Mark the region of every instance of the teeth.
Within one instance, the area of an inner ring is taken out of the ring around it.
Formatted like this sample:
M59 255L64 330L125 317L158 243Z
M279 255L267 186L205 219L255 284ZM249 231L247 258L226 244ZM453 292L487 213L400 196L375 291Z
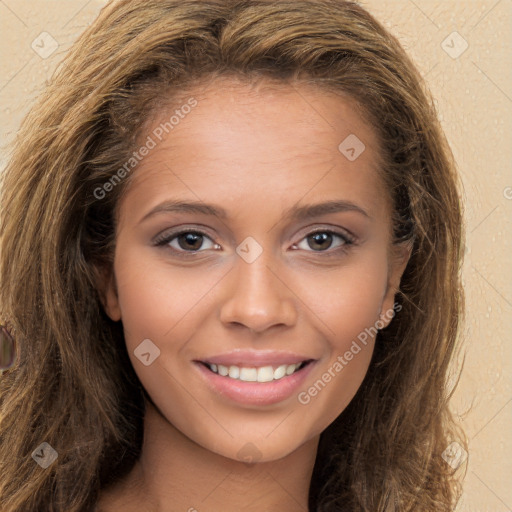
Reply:
M230 366L229 371L229 377L235 379L239 378L240 373L240 369L238 367L234 366Z
M208 364L209 368L215 373L217 373L222 376L227 376L230 378L247 382L269 382L273 380L279 380L294 373L301 365L303 363L295 363L297 364L282 365L274 369L272 366L266 366L257 368L253 367L240 367L233 365L228 367L220 364Z
M296 365L290 365L286 367L286 375L291 375L296 369Z
M253 382L258 380L258 370L255 368L241 368L239 374L239 380L247 381L249 382Z
M274 371L272 367L273 366L267 366L265 367L260 367L257 372L257 378L258 382L268 382L273 380L274 378Z
M281 365L283 366L279 366L274 372L274 374L273 378L277 380L285 376L286 375L287 365Z

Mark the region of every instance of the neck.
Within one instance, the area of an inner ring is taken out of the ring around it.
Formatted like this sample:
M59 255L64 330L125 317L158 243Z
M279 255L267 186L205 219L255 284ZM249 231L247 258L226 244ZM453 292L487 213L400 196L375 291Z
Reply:
M126 480L105 494L99 512L108 512L116 510L120 507L128 512L148 510L162 512L203 512L224 512L234 510L243 510L249 512L260 512L264 510L278 510L282 512L308 511L308 494L318 446L319 435L312 439L284 458L274 461L250 463L229 459L204 448L191 440L169 423L151 403L147 403L144 425L144 439L141 456Z

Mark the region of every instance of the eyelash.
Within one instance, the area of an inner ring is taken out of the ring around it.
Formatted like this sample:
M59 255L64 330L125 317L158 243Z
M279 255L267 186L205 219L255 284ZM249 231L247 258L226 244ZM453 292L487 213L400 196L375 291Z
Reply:
M179 257L188 258L199 253L205 251L197 250L193 251L177 250L169 245L171 241L185 234L191 234L200 235L208 238L215 244L209 235L200 229L195 228L193 229L184 229L176 232L164 233L156 238L154 241L155 246L170 250ZM318 229L308 233L299 242L299 243L311 236L319 233L333 235L342 239L343 244L333 250L329 249L322 251L317 251L311 250L306 252L325 254L325 257L334 257L338 255L338 253L346 253L351 246L355 245L356 239L351 235L330 229L324 229Z

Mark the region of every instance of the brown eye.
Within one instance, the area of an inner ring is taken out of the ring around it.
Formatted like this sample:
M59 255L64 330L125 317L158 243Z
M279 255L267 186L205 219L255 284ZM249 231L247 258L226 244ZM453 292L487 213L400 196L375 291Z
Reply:
M203 242L203 235L196 233L189 232L189 233L182 234L175 237L178 241L178 245L184 250L192 250L194 251L199 250Z
M165 233L157 238L153 243L157 246L168 248L177 253L190 253L192 254L202 252L206 249L220 249L219 245L214 243L209 236L200 231L192 230L182 230L182 231L170 233ZM204 244L208 242L211 245L209 246Z
M332 244L333 235L329 233L317 233L308 236L307 239L313 242L308 244L312 249L317 250L328 249Z
M327 252L331 249L338 239L339 241L330 252L333 252L337 250L343 250L354 243L354 240L346 234L336 232L329 230L322 230L311 233L304 238L299 244L295 244L295 247L311 252ZM307 246L301 246L304 242L306 241Z

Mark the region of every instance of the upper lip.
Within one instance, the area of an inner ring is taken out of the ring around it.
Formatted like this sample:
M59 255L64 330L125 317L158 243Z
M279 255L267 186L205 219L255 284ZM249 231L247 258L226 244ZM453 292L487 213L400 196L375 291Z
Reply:
M261 351L237 349L232 351L220 354L200 360L201 363L214 364L242 366L264 366L269 365L277 366L285 364L294 364L306 361L315 360L312 357L295 353L282 351Z

